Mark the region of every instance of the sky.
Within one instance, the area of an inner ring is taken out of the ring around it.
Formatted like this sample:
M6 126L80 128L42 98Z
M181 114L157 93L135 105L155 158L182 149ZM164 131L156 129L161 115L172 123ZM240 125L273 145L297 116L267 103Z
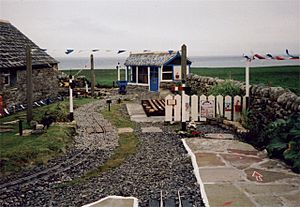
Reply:
M98 47L100 55L107 56L115 55L117 50L122 49L135 52L146 50L157 51L180 50L182 44L187 44L188 56L225 56L258 53L267 53L283 55L287 47L292 54L300 54L300 0L75 0L0 0L0 19L8 20L41 48L47 48L48 52L55 57L64 56L65 48L75 48L73 56L84 56L86 52L78 53L79 49L88 51ZM112 50L112 52L105 51Z

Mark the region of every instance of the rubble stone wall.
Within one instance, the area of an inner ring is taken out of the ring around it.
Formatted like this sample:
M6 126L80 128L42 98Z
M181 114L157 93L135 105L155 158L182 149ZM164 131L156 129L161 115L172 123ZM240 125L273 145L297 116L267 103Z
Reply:
M287 119L293 114L300 112L300 97L295 94L289 90L281 87L271 87L267 86L253 85L250 89L250 109L254 118L259 119L265 125L279 118ZM187 84L193 89L191 90L198 93L196 94L207 94L208 90L214 85L224 82L224 80L216 78L199 76L191 74L187 78ZM245 83L236 81L233 82L245 93Z
M60 72L58 71L56 66L50 68L32 69L33 94L33 101L37 101L42 99L49 98L47 97L54 99L58 97L59 86L57 77ZM1 91L3 98L4 106L8 107L12 105L20 103L25 104L26 102L26 70L17 70L17 80L15 85L11 86L4 86Z

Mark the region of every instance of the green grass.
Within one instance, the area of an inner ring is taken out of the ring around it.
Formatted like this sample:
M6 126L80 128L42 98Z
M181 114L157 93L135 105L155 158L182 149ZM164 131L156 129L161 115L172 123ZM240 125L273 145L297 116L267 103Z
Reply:
M87 180L97 176L104 172L115 168L121 165L128 157L136 152L138 147L139 141L137 137L132 133L123 133L119 135L119 145L114 151L113 155L102 165L95 169L88 172L80 178L77 178L68 183L63 184L68 185L79 184ZM128 119L130 118L125 116L122 112L124 106L125 105L121 104L111 106L111 111L104 110L101 112L105 118L118 128L125 127L130 127L134 128L134 124Z
M275 66L271 67L266 67L250 68L250 84L263 84L273 86L280 86L289 89L299 95L300 95L300 66ZM240 81L245 81L245 68L191 68L191 72L203 76L218 77L222 79L232 79ZM96 82L103 86L112 86L113 81L117 80L117 69L102 69L100 70L95 70ZM90 70L84 70L78 75L85 75L90 81ZM78 70L65 70L64 72L68 74L74 74L78 72ZM122 73L121 80L123 80L124 74L124 70L121 70Z
M272 86L279 86L290 89L293 92L300 95L300 66L275 66L273 67L268 67L250 68L250 84L262 84ZM192 68L191 71L192 73L197 74L203 76L217 77L221 79L232 79L240 81L245 81L245 68Z
M105 86L112 87L113 85L113 81L117 81L117 70L115 69L98 69L93 71L95 71L96 80L96 84L100 84L101 86ZM77 75L79 76L83 75L84 76L90 81L91 81L91 70L83 70ZM65 73L69 75L74 75L80 71L78 70L61 70ZM121 80L124 80L125 73L124 70L121 70Z
M33 166L44 164L50 159L66 151L66 150L72 143L72 134L74 131L70 125L66 124L50 126L46 133L39 135L32 135L24 137L20 137L18 134L18 124L12 125L13 131L0 134L0 155L1 153L0 164L1 174L8 174L19 171L24 168L29 168ZM33 114L34 120L40 120L46 111L58 115L61 119L65 120L69 110L68 101L64 101L33 109ZM26 113L24 110L23 112L19 112L11 116L4 117L0 119L0 123L11 121L19 119L26 120ZM77 107L89 102L96 100L94 99L75 99L73 104ZM28 124L24 120L23 125L25 129L29 128Z

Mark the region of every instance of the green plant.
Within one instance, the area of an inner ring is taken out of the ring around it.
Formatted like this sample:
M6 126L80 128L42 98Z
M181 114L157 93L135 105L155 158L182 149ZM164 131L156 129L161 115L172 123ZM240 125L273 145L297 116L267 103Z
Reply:
M300 113L291 116L288 120L279 119L271 123L267 127L266 132L266 136L270 139L270 143L268 144L266 148L270 156L279 158L284 159L287 163L291 165L294 171L299 172L300 170Z
M227 95L231 96L242 95L242 92L240 88L231 81L229 80L225 80L225 82L217 84L213 86L209 89L208 94L215 95L213 96L221 95L225 96Z
M251 124L250 121L250 117L251 111L248 109L244 109L243 111L242 109L241 115L240 122L244 128L249 129L250 129Z

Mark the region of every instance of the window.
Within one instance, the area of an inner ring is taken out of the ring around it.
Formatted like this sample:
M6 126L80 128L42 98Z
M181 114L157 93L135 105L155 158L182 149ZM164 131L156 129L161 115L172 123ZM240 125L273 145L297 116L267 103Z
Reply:
M162 71L162 80L172 80L173 78L173 66L163 66Z
M9 71L11 72L6 72L1 75L2 76L1 78L3 82L4 85L7 86L12 86L16 85L17 81L17 72L15 71Z
M10 85L10 74L3 74L4 78L4 85Z
M142 67L138 67L138 83L143 83L147 84L148 82L148 67L144 67L146 66Z
M131 74L132 80L131 78L132 82L136 82L136 66L131 66Z

